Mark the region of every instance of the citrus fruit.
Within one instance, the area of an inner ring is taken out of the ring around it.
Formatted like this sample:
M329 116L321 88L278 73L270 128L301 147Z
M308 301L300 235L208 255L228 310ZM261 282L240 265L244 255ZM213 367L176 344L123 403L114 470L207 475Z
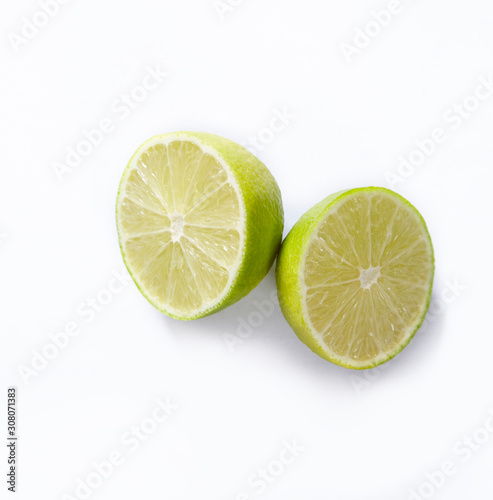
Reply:
M192 132L177 132L154 137L140 147L130 161L123 175L118 192L116 212L119 241L124 261L135 283L150 303L163 313L179 319L194 319L214 313L232 304L250 292L264 277L272 265L282 238L283 214L280 190L275 180L263 163L243 147L231 141L212 134Z
M279 300L284 316L301 340L317 354L334 363L348 368L361 369L372 368L394 357L408 344L423 321L430 303L434 272L434 257L432 244L424 219L410 203L396 193L384 188L368 187L347 190L333 194L316 205L302 216L284 240L278 258L276 272Z

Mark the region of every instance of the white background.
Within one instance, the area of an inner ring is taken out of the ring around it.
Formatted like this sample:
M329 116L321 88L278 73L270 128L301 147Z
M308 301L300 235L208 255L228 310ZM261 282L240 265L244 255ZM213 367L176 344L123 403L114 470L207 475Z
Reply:
M146 499L407 500L421 488L422 498L491 500L493 440L484 429L493 401L491 390L491 197L493 150L493 94L482 88L482 102L473 97L482 79L493 79L493 3L480 0L405 0L384 27L357 53L345 58L341 44L348 43L387 5L384 1L348 0L289 2L281 0L231 0L222 11L212 0L164 1L71 0L47 24L20 42L25 19L43 21L37 1L3 2L0 19L2 176L0 184L0 217L1 437L6 435L6 386L18 386L19 473L17 498L35 500L75 498L77 482L94 472L92 463L106 461L113 450L121 450L124 459L90 498ZM285 234L305 211L328 194L348 187L389 184L389 172L398 173L400 155L407 157L439 127L447 138L412 171L392 186L419 209L427 221L435 246L437 267L433 309L428 322L405 351L383 368L367 372L351 372L320 359L296 339L276 304L273 314L254 315L256 301L268 300L275 288L272 271L255 291L234 306L211 317L187 323L166 318L148 304L132 283L109 298L105 290L122 267L114 221L115 194L123 169L136 148L154 134L180 130L198 130L220 134L243 144L257 135L266 143L256 152L273 173L282 189L286 217ZM72 171L57 176L53 166L106 118L114 128ZM122 436L153 413L156 397L179 407L134 450L122 443ZM30 367L33 360L71 320L81 331L40 370L22 378L18 367ZM275 461L287 442L295 440L303 450L262 493L248 482L260 467L278 471ZM150 68L159 65L170 74L124 117L116 101L139 86ZM434 492L425 475L435 476L445 460L453 463L454 471ZM292 116L282 131L265 131L278 109ZM109 302L92 318L80 304L99 295ZM231 349L227 342L243 322L258 325ZM459 122L453 106L465 102L476 110ZM1 470L6 471L6 441L1 442ZM10 498L3 478L0 497ZM461 442L467 434L474 437L468 446Z

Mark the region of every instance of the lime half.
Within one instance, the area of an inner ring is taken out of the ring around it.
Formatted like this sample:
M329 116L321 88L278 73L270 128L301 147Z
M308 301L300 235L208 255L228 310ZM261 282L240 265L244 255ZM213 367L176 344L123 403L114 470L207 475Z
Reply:
M272 265L282 239L283 217L281 197L278 185L263 163L241 146L224 138L209 134L192 132L180 132L154 137L141 146L130 161L123 175L118 194L116 213L120 245L124 261L133 279L145 297L161 312L180 319L192 319L211 314L232 304L250 292L264 277Z
M434 259L432 243L424 220L417 210L406 200L392 191L383 188L369 187L348 190L329 196L302 216L285 239L280 252L276 272L279 298L283 314L301 340L316 353L329 361L348 368L359 369L372 368L394 357L408 344L422 323L430 303L434 272Z

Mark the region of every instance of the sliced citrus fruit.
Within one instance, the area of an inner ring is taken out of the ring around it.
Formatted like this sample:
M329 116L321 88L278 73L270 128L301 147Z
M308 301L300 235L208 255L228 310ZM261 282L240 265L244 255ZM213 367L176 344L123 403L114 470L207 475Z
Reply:
M240 145L216 135L194 132L179 132L154 137L142 145L132 158L123 175L118 194L116 214L120 245L124 261L135 283L151 304L167 315L181 319L192 319L211 314L235 302L250 292L264 277L272 265L282 238L283 215L280 191L274 178L262 162Z
M417 210L403 198L388 189L370 187L349 190L337 193L325 199L303 215L283 242L279 255L276 273L280 303L284 315L300 339L318 355L336 364L355 369L372 368L394 357L408 344L423 321L430 302L434 272L434 257L432 243L424 220Z

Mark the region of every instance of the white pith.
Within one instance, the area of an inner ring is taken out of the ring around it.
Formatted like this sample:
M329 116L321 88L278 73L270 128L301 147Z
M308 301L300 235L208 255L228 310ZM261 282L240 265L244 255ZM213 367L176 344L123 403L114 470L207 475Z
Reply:
M376 284L380 275L381 266L376 266L374 267L370 265L369 267L365 269L361 267L359 268L360 274L359 279L361 283L361 287L364 289L370 289L372 285Z

